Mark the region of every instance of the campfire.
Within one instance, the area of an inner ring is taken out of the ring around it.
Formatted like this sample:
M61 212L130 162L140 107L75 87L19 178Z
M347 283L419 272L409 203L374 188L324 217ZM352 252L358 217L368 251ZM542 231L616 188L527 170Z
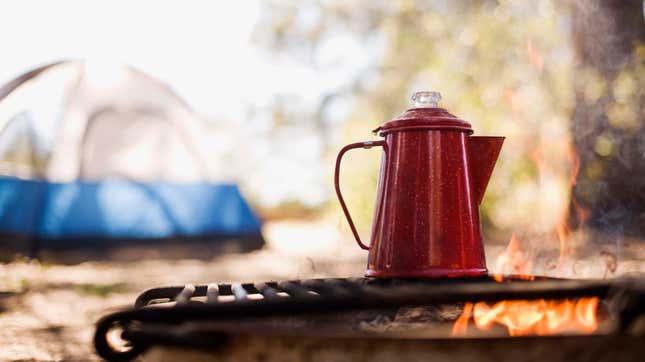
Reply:
M335 185L340 204L359 247L368 251L368 267L364 278L317 279L192 285L151 289L140 295L133 309L114 313L99 320L94 341L98 354L109 360L131 360L142 354L149 356L160 347L186 347L215 350L225 360L236 360L254 350L252 359L283 360L281 348L266 349L266 345L288 345L309 356L317 342L344 355L379 360L385 344L398 351L408 347L418 349L411 357L430 356L434 346L449 344L450 357L471 361L474 346L460 354L461 347L471 341L486 340L505 345L516 340L514 353L522 353L528 337L536 338L531 349L567 356L596 341L624 344L623 356L633 357L639 349L638 338L644 331L641 318L645 313L642 280L564 279L569 273L566 269L575 264L574 233L568 228L564 212L552 234L557 238L555 254L546 259L515 233L495 261L492 274L487 270L479 218L479 207L503 142L504 137L474 136L471 125L437 106L441 96L436 92L421 91L414 94L414 107L376 129L382 140L352 143L341 149L336 162ZM367 245L361 240L341 193L339 180L341 159L348 150L379 148L383 158L371 241ZM550 172L538 151L532 157L541 173ZM574 156L570 184L576 183L578 172ZM586 211L574 203L571 211L584 218ZM554 352L553 343L572 346ZM532 49L536 64L540 64L537 51ZM607 263L604 276L613 266Z
M532 335L541 336L565 334L592 334L598 330L599 298L594 296L570 299L505 300L493 303L481 302L466 302L460 316L453 325L452 336L467 336L469 328L476 328L480 331L488 331L492 328L505 328L509 336L527 336ZM495 264L497 273L491 275L496 282L503 283L509 281L509 275L516 279L531 281L537 280L533 270L534 262L531 253L522 249L521 243L514 232L505 250L498 256ZM572 233L564 220L557 224L556 231L559 242L559 253L556 265L549 268L557 274L571 252L567 242ZM574 166L570 183L575 184L578 171ZM545 167L540 158L535 156L536 162L541 170ZM586 212L579 207L576 212L582 215Z
M515 301L501 301L491 305L484 302L473 303L467 302L459 319L455 322L452 332L453 336L465 335L471 319L478 330L485 331L498 325L506 328L509 336L544 335L565 334L569 333L576 334L590 334L598 330L598 320L597 313L599 300L598 296L573 300L546 300L542 299L534 301L525 300Z
M491 340L492 345L508 338L558 336L557 339L539 339L532 342L544 348L554 343L585 345L597 340L609 345L619 341L628 345L622 353L630 355L639 349L634 345L643 331L638 318L644 313L642 285L638 280L617 280L613 281L536 278L531 281L508 276L501 284L491 277L447 280L357 279L322 279L206 285L149 289L136 300L135 309L110 314L99 321L94 343L100 355L109 360L129 360L157 346L191 346L197 348L214 348L222 354L243 348L238 342L249 338L268 343L276 338L285 338L304 352L310 344L299 344L310 339L322 341L329 349L346 350L353 340L363 343L428 343L432 346L448 341ZM114 330L122 330L121 337L114 337ZM457 354L460 345L454 345L450 350ZM230 354L233 361L240 354ZM279 355L270 359L280 360Z

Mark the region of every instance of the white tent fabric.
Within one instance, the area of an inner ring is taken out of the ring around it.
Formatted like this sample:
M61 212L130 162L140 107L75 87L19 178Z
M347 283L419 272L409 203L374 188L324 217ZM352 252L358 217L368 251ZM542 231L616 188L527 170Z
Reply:
M39 248L59 249L116 245L133 240L152 240L194 238L213 240L220 238L239 238L248 247L262 246L260 222L234 182L230 182L231 160L238 154L225 150L231 143L214 124L204 121L165 85L132 68L75 61L67 61L42 66L26 73L0 87L0 240L33 240L33 253Z
M177 182L220 181L227 178L226 169L218 157L212 155L222 154L214 140L214 128L197 115L165 85L130 67L74 61L66 61L46 65L24 75L0 89L0 173L13 176L44 179L60 182L79 180L94 181L113 178L123 178L139 181L163 180Z

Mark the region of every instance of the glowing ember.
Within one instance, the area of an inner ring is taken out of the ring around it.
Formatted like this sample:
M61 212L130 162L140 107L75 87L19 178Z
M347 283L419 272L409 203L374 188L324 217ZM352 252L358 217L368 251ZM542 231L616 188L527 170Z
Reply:
M548 335L572 333L583 334L590 334L597 330L598 326L597 317L598 297L593 297L570 300L562 300L558 301L541 299L532 301L524 300L498 302L491 306L484 302L473 303L466 303L462 314L453 325L452 336L462 336L466 334L470 318L478 329L484 331L488 330L496 324L506 327L509 336L542 335Z

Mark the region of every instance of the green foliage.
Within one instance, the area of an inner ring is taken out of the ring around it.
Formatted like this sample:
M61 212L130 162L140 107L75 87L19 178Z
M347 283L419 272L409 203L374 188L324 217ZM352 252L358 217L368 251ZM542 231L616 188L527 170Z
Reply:
M570 185L569 171L576 160L571 150L570 120L574 102L573 76L574 68L570 8L566 2L541 1L346 1L310 2L287 5L272 5L260 28L262 42L275 52L287 52L315 65L315 57L306 55L315 52L325 39L341 34L383 46L374 46L373 55L377 59L353 79L348 79L352 92L343 96L356 98L354 112L345 120L339 144L369 138L369 131L382 122L392 118L410 106L406 99L415 89L430 89L442 92L443 98L441 105L452 113L470 122L478 135L503 135L507 138L482 207L482 219L492 227L511 228L521 225L544 231L564 217ZM352 212L363 227L367 227L371 218L379 159L373 151L355 151L343 169L344 189ZM629 91L633 77L628 75L617 88L618 92ZM328 150L330 163L339 146ZM607 143L599 145L599 150L609 152ZM592 96L603 89L589 89ZM615 113L625 112L625 108L616 108Z

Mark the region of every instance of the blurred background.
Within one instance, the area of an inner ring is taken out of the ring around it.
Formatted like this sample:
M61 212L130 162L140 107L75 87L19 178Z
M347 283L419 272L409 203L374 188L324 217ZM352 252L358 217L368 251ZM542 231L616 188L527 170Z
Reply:
M362 274L366 255L355 246L332 190L333 161L342 144L376 138L369 131L411 107L409 97L414 90L428 89L442 92L441 106L472 124L476 135L498 135L507 137L481 209L489 270L496 272L518 272L573 277L609 277L643 271L645 223L645 28L642 0L614 1L355 1L243 1L225 4L204 1L154 2L23 1L5 5L1 13L0 102L0 219L2 239L0 258L1 320L10 327L0 332L0 340L35 340L11 346L13 355L39 359L73 358L76 353L54 342L61 334L82 344L92 331L72 332L66 326L88 326L108 307L128 302L143 288L175 283ZM380 152L351 153L343 165L343 191L365 239L371 223ZM53 296L83 316L62 317L61 307L45 307Z

